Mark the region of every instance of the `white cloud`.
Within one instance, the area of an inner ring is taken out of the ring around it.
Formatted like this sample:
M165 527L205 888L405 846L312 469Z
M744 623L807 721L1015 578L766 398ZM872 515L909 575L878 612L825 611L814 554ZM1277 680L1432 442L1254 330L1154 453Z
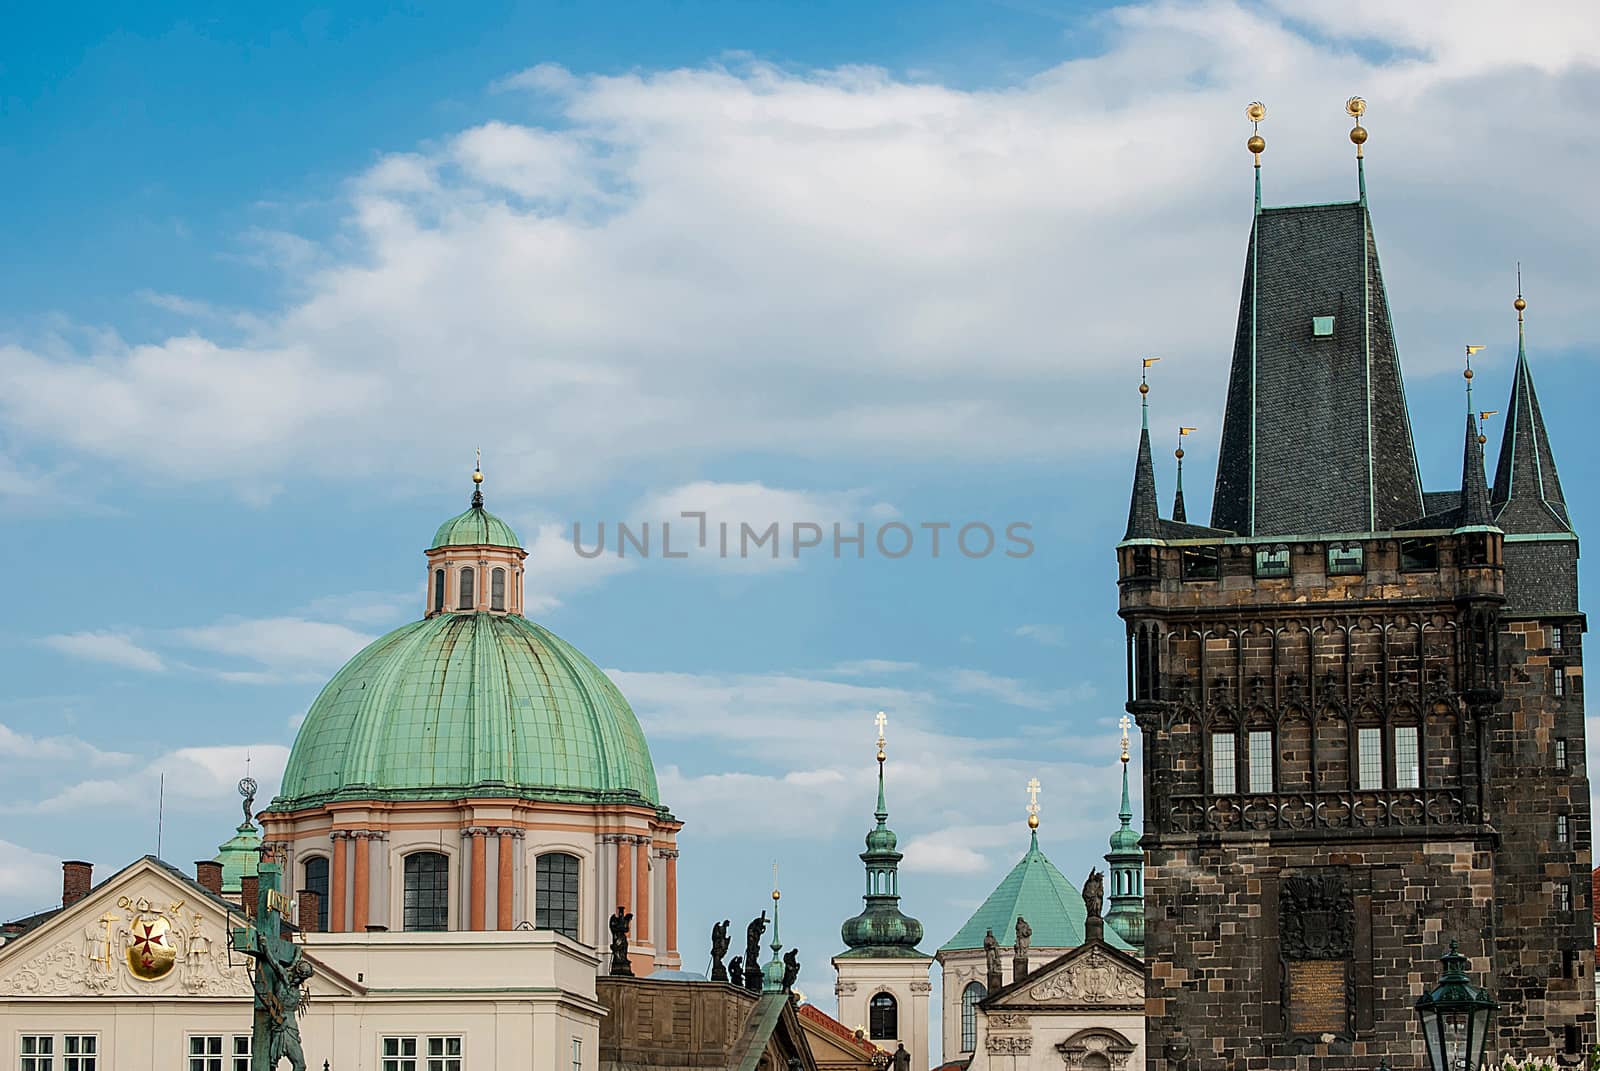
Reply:
M995 866L983 849L1015 849L1017 842L1015 824L982 826L958 825L935 830L902 843L898 848L905 856L901 869L911 872L954 874L975 874L994 870Z
M132 761L132 756L123 753L104 751L81 739L69 736L36 737L16 731L0 722L0 757L28 762L55 761L87 762L98 766L123 764Z
M166 668L159 654L137 644L127 634L107 631L87 631L75 633L51 635L39 640L42 644L61 653L77 658L105 663L146 672L162 672Z
M282 680L321 681L376 638L337 623L315 621L299 617L275 617L271 618L229 618L204 626L176 630L175 638L192 648L248 661L255 666L248 669L207 669L222 679L242 683L268 683Z
M534 539L525 542L528 556L524 563L524 612L530 616L536 616L560 606L565 598L601 583L613 576L633 569L638 564L635 560L617 557L614 551L590 558L580 554L575 549L571 527L545 521L534 526ZM593 526L583 545L593 547Z
M62 888L61 858L31 850L8 840L0 839L0 902L15 906L15 912L9 910L4 914L7 919L23 912L41 911L60 904Z
M829 670L834 675L851 677L884 675L908 672L919 668L919 664L915 662L880 659L863 659L837 663Z
M352 624L374 626L391 625L415 618L421 614L422 601L421 592L383 592L360 591L341 595L320 597L309 602L297 616L313 619L344 621Z
M255 744L185 747L157 757L135 773L114 779L100 778L79 781L42 800L7 804L1 810L12 813L65 813L110 807L154 812L159 792L167 808L203 811L238 805L237 783L247 772L259 782L258 809L275 795L290 749L278 744Z
M1057 624L1026 624L1016 628L1013 634L1018 637L1029 639L1044 646L1055 647L1066 647L1066 639L1064 627Z
M1127 447L1128 391L1129 323L1138 324L1138 349L1185 353L1162 372L1162 420L1187 420L1212 404L1230 340L1250 199L1241 104L1259 95L1270 107L1263 179L1270 203L1352 196L1354 179L1341 102L1356 88L1371 97L1368 185L1384 236L1387 275L1415 376L1446 365L1444 338L1509 336L1502 294L1514 253L1540 266L1537 344L1553 350L1587 337L1585 270L1600 230L1587 186L1600 161L1600 141L1582 137L1600 49L1586 4L1545 4L1508 23L1498 6L1360 3L1361 14L1207 1L1130 4L1100 18L1104 49L1001 88L962 90L863 68L798 71L757 63L591 77L544 65L503 80L499 87L541 93L548 126L497 119L381 160L346 186L345 227L335 236L254 235L294 297L226 344L201 333L128 343L110 332L0 347L0 411L17 443L50 445L149 477L222 482L257 501L337 448L341 477L442 471L451 443L414 433L447 413L481 412L485 381L508 413L538 416L483 424L507 495L561 492L624 475L651 483L733 451L808 461L895 460L930 464L1047 458L1085 465ZM1497 175L1481 168L1482 145L1512 144L1540 170ZM474 375L439 375L441 352ZM182 315L185 295L158 295L163 307ZM1537 194L1538 213L1509 210Z

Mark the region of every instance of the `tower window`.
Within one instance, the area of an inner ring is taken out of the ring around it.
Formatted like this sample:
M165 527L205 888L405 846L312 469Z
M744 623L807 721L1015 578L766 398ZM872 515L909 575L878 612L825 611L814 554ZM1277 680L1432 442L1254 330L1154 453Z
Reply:
M1349 544L1347 545L1330 545L1327 549L1327 572L1329 576L1360 575L1364 573L1364 547L1359 544Z
M328 927L329 909L329 861L327 857L318 856L307 859L304 865L304 873L303 890L314 892L318 895L317 922L317 932L326 932Z
M1271 578L1286 577L1290 575L1289 551L1287 547L1258 549L1255 553L1255 575L1259 578Z
M433 612L441 612L444 608L446 578L444 569L437 569L434 574Z
M1358 729L1358 779L1357 788L1365 790L1381 790L1384 786L1382 744L1382 729L1377 727L1363 727Z
M1326 316L1312 316L1312 338L1332 338L1334 333L1335 316L1330 315Z
M1565 771L1569 769L1567 746L1567 741L1564 739L1558 739L1554 741L1554 762L1556 769Z
M458 608L464 610L474 608L475 600L475 579L474 570L470 567L465 567L460 571Z
M1563 646L1563 633L1562 626L1557 625L1551 627L1551 639L1550 646L1552 650L1562 650Z
M1211 739L1211 754L1212 764L1211 775L1212 793L1219 795L1233 794L1237 791L1236 778L1235 737L1233 733L1213 733Z
M986 985L973 980L963 990L961 1000L961 1052L971 1052L975 1050L976 1042L976 1033L977 1005L988 995Z
M404 863L403 928L407 931L445 931L448 927L448 909L449 887L448 858L440 853L423 851L406 856Z
M1568 843L1570 838L1569 829L1569 820L1567 815L1556 815L1556 842L1560 844L1564 844Z
M1182 575L1185 580L1213 580L1217 578L1219 569L1219 551L1217 547L1186 547L1181 550L1182 564Z
M1556 885L1556 909L1562 913L1570 912L1572 908L1572 891L1569 884L1564 881Z
M1556 667L1553 672L1553 680L1554 696L1559 697L1565 696L1566 691L1566 670L1562 667Z
M1438 567L1438 543L1435 539L1413 538L1400 540L1400 562L1402 571L1411 572L1436 571Z
M890 993L878 993L872 997L869 1006L869 1035L871 1040L893 1040L898 1039L897 1002Z
M1420 788L1419 736L1417 726L1396 726L1394 733L1395 788Z
M535 925L537 929L553 930L573 939L578 940L579 914L579 859L567 853L553 852L540 855L536 864Z
M1248 774L1249 792L1259 794L1271 793L1273 789L1273 732L1265 730L1251 730L1248 735Z
M494 568L491 574L491 608L495 610L505 610L506 576L504 568Z

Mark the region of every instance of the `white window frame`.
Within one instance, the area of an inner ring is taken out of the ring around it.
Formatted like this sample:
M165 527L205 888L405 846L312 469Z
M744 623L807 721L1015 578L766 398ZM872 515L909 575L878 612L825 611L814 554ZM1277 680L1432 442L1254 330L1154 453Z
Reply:
M98 1034L91 1032L78 1032L61 1034L61 1057L62 1071L99 1071L99 1055Z
M1551 629L1551 637L1550 648L1553 650L1562 650L1564 637L1563 632L1563 627L1560 625L1554 625Z
M1558 911L1569 913L1572 911L1573 898L1570 883L1561 880L1556 887L1556 907Z
M582 1039L579 1037L571 1037L571 1071L583 1071L583 1050Z
M1210 787L1212 795L1232 795L1237 793L1237 738L1234 732L1212 732L1211 737L1211 753Z
M1357 771L1357 789L1365 791L1381 791L1384 787L1383 731L1381 727L1371 726L1357 727L1356 767ZM1368 763L1369 757L1375 752L1375 767ZM1372 775L1375 768L1375 783Z
M463 1034L435 1034L431 1035L382 1035L379 1039L379 1071L465 1071L465 1043Z
M1568 844L1570 841L1570 821L1568 816L1564 814L1556 815L1556 842L1560 844Z
M464 1036L459 1034L449 1035L429 1035L426 1039L426 1071L463 1071L464 1063ZM455 1051L450 1050L453 1041Z
M1553 671L1553 685L1555 697L1564 697L1566 690L1566 671L1564 667L1555 667Z
M1420 728L1412 725L1398 725L1393 728L1394 776L1396 789L1416 789L1421 787Z
M23 1071L55 1071L55 1063L56 1055L54 1034L29 1033L19 1035L19 1068Z
M383 1071L418 1071L420 1055L419 1037L415 1035L386 1035L381 1037L379 1046L380 1054L379 1068ZM409 1042L409 1053L406 1047Z

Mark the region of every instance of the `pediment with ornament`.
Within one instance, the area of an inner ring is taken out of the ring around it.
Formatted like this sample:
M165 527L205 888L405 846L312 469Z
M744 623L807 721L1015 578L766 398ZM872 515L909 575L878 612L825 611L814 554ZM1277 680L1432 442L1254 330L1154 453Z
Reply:
M1096 1009L1143 1012L1145 1000L1143 963L1120 950L1099 942L1092 942L1060 956L1031 973L1019 982L1014 982L989 997L982 1006L990 1013L1012 1009L1045 1010L1073 1010Z

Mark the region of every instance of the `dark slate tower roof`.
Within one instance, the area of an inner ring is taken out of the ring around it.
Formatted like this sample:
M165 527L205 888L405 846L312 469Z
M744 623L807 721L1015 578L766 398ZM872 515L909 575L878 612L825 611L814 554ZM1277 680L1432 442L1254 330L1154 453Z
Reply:
M1483 450L1475 415L1469 411L1467 415L1463 463L1461 502L1457 527L1488 526L1493 523L1490 510L1488 488L1485 480Z
M1147 422L1141 431L1136 460L1136 465L1127 526L1123 540L1161 538L1162 534Z
M1526 354L1521 297L1518 298L1519 348L1491 499L1495 523L1508 534L1567 533L1573 532Z
M1261 209L1256 215L1248 249L1210 524L1243 535L1359 532L1395 529L1426 514L1394 336L1367 206L1362 202Z

